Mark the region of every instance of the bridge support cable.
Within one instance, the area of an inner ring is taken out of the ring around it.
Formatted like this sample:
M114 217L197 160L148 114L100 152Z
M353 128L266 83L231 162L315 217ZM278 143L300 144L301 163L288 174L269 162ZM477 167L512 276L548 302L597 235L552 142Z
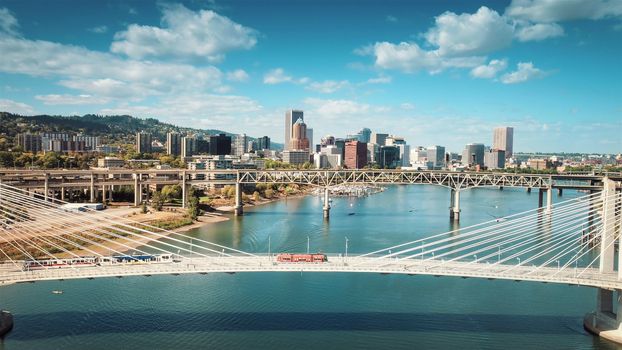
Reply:
M538 208L528 210L503 217L491 220L465 227L460 228L407 242L370 252L359 256L359 257L376 256L381 253L391 251L408 246L415 245L420 243L431 242L438 238L445 238L459 234L464 237L466 235L474 235L484 231L499 229L507 226L509 222L515 223L522 222L532 219L529 214L539 213L540 209ZM584 196L575 198L564 201L557 204L559 206L569 205L573 203L586 201L592 198L598 198L599 194L591 194ZM418 246L413 249L421 249L421 246Z
M494 225L487 228L481 228L471 232L461 233L454 237L447 237L445 234L445 238L432 241L428 239L426 243L403 250L399 250L377 258L378 259L385 259L389 257L395 257L410 252L422 250L421 252L401 259L406 259L419 257L435 253L470 242L476 241L475 245L468 248L472 248L481 243L482 238L492 237L483 243L488 243L496 241L502 241L508 237L521 233L526 232L525 235L530 235L529 229L536 228L539 226L540 213L535 216L528 216ZM557 220L565 219L571 215L583 215L583 204L574 202L564 207L559 206L559 211L556 216ZM446 245L438 246L442 243ZM450 253L442 255L445 256ZM496 244L495 247L500 244Z
M31 236L42 241L47 244L68 254L76 257L80 257L72 251L65 248L48 239L45 235L39 234L42 232L35 229L45 224L44 223L26 226L20 223L24 222L9 218L12 216L19 215L24 219L28 219L27 214L20 212L17 210L8 211L4 209L23 209L23 205L17 208L13 207L8 208L6 203L11 201L10 198L8 202L6 199L4 204L0 204L0 213L5 214L5 220L12 223L12 227L17 227L24 231L31 234ZM98 255L98 253L80 245L76 242L71 241L59 236L55 236L54 238L63 242L74 246L80 249L83 249L93 254ZM10 235L9 231L2 228L5 233ZM49 229L49 225L45 225L44 229ZM14 239L21 239L18 237L14 237ZM19 205L24 203L16 203Z
M139 225L147 229L142 229L132 226L134 228L146 233L150 233L165 239L172 240L178 243L189 245L188 241L178 240L170 236L182 237L188 239L192 238L192 241L206 244L221 249L221 250L212 249L199 245L194 245L195 248L209 250L210 252L222 255L222 249L235 253L250 256L256 256L256 255L222 245L198 238L189 236L173 231L164 229L145 223L143 223L116 215L112 215L108 213L102 212L89 208L85 208L85 212L79 212L74 214L82 214L89 212L99 215L104 216L108 222L114 223L118 220L130 224ZM66 202L55 199L52 199L57 205L51 204L50 207L56 207L62 204L68 204ZM167 235L159 235L153 231L165 232ZM27 193L25 190L11 187L13 189ZM0 182L0 188L3 186ZM228 256L229 252L224 254Z
M201 256L211 258L215 257L203 254L202 255L201 250L209 251L222 256L223 252L204 246L187 242L160 234L143 228L120 223L116 220L127 221L132 221L119 217L114 217L115 221L110 224L114 224L114 230L139 237L155 243L159 245L165 245L170 247L177 251L182 251ZM102 230L102 222L101 217L94 218L81 212L77 213L68 213L61 209L58 204L54 205L49 202L42 203L39 199L24 195L27 201L36 202L35 206L44 207L42 212L38 212L40 216L48 216L52 215L49 209L54 209L62 213L63 216L69 216L73 218L79 215L78 221L84 221L84 219L94 224L94 227L89 227L90 229L125 240L134 241L142 246L173 254L175 253L153 245L148 242L138 241L131 239L130 237L117 235L113 232ZM106 239L96 234L94 237L102 239L117 245L122 244L113 240ZM151 234L160 238L146 237L141 234L137 234L134 230L142 232L146 234ZM201 242L205 240L191 238L191 237L175 233L179 236ZM104 215L104 220L109 222L113 220L110 216ZM179 245L167 243L164 239L172 240ZM131 249L138 250L140 249L124 245L126 249ZM133 222L135 225L148 226L137 222ZM156 227L150 226L160 231L167 231ZM109 246L98 245L104 247L110 250ZM223 254L227 256L231 256L228 252ZM225 248L224 246L213 244L213 245ZM238 252L242 252L237 250L226 248ZM100 213L93 210L92 213ZM186 249L189 245L192 249ZM206 242L211 244L211 242L205 241Z
M106 227L96 226L86 226L87 230L80 232L96 239L104 240L114 245L118 245L128 250L132 250L137 251L143 254L150 254L148 252L132 246L122 243L118 240L113 240L103 236L105 234L123 240L127 240L136 243L141 247L146 247L169 254L175 254L175 253L161 248L157 246L150 245L149 242L140 241L132 239L131 237L119 235L111 230L106 230ZM112 252L113 251L117 254L130 257L130 259L137 260L129 255L113 248L109 245L104 245L98 242L90 240L82 236L77 236L69 231L64 233L70 235L73 237ZM47 222L51 225L58 224L55 218L57 213L46 210L39 210L31 208L32 211L37 214L38 220ZM132 235L143 236L130 231L125 230L115 226L112 230L120 231ZM171 246L176 250L182 249L188 251L192 251L164 242L163 244ZM88 248L81 245L78 245L80 249L88 250ZM89 230L95 231L100 233L103 235L99 235L93 232L89 232ZM152 238L151 240L160 243L157 239ZM52 215L53 219L44 219ZM72 215L66 215L71 219L73 219ZM62 211L62 209L57 208L57 210ZM198 256L203 254L197 253Z
M478 234L462 239L465 235L461 234L455 237L445 238L385 255L374 260L380 260L380 267L413 261L424 263L427 270L457 262L468 259L464 266L472 265L476 269L489 269L502 264L509 266L511 270L499 271L505 273L513 270L515 265L503 264L514 259L519 261L519 266L525 266L531 262L544 263L540 265L534 265L534 269L550 264L558 259L562 259L571 254L578 256L577 250L583 249L597 237L593 237L585 243L585 237L576 234L577 229L586 228L583 224L586 220L587 216L598 210L598 205L586 206L586 201L598 202L595 195L589 195L556 205L553 217L545 216L541 212L534 215L527 215L527 222L522 218L516 218L510 222L503 222L503 225L496 225L493 232L487 230L477 229ZM591 222L590 230L599 227L601 221L597 220ZM417 250L423 251L406 257L400 257L406 252L411 252ZM430 266L426 262L436 261L440 264ZM488 261L496 255L498 261ZM501 246L503 246L503 260L501 260ZM473 265L485 261L486 265ZM369 260L358 264L370 264ZM525 270L521 269L520 274L526 274ZM444 245L439 246L439 241L443 241ZM452 257L448 260L441 259L445 257ZM395 260L386 258L396 256ZM422 260L413 260L420 256ZM531 268L529 273L536 273ZM463 253L455 257L458 252ZM552 272L547 270L547 275Z
M51 210L46 208L42 209L38 209L34 206L30 206L29 211L37 215L35 222L42 222L38 225L29 224L30 226L41 227L46 231L55 226L60 226L60 228L68 224L73 224L75 228L75 222L73 216L63 210L58 211L58 207ZM115 245L119 245L127 249L133 249L147 255L147 252L141 250L103 236L106 234L115 237L130 240L130 238L119 235L113 232L107 231L100 226L102 225L88 226L83 225L77 227L82 235L87 235L96 239L100 239L111 243ZM123 253L110 247L76 234L67 229L62 233L88 243L94 246L98 246L122 255ZM37 231L33 233L31 228L31 233L38 238L44 237L45 233L41 231ZM77 248L90 251L97 255L101 255L96 253L84 246L78 244ZM59 239L58 235L48 235L47 236ZM22 229L26 230L28 226L21 226ZM59 217L64 219L59 222ZM94 233L98 231L101 235ZM139 240L134 242L141 243ZM168 251L160 250L169 253ZM95 232L90 232L91 230Z
M604 202L602 210L603 214L603 225L600 236L600 250L597 256L589 265L593 264L599 259L599 269L600 273L614 273L615 269L613 255L616 241L622 241L622 215L619 209L622 204L622 193L607 196L606 193L616 193L615 184L611 181L606 181L603 193ZM621 280L622 274L621 262L618 260L618 266L617 277ZM610 258L604 256L610 253ZM585 272L584 269L579 276ZM622 246L618 248L622 249Z
M508 247L502 251L499 248L499 252L492 252L488 255L476 260L484 260L497 255L499 259L492 264L496 265L520 257L527 256L518 265L524 265L537 259L549 256L560 249L563 251L567 247L575 245L576 242L580 242L582 237L571 234L576 231L578 224L584 220L583 215L578 218L574 218L572 222L566 219L560 224L554 226L553 230L547 233L547 237L553 237L555 238L543 240L536 234L530 239L523 241L518 244ZM504 253L509 251L515 253L501 260L500 257L502 252ZM516 249L524 246L528 247L516 252ZM535 255L529 254L533 251L537 251ZM537 245L531 245L536 241ZM488 250L493 250L491 246ZM473 252L477 254L480 252Z
M497 257L492 263L494 265L499 265L506 261L525 255L531 251L549 246L548 250L544 250L539 253L521 261L521 266L549 254L554 250L569 245L574 244L574 241L581 238L571 234L576 231L577 223L584 221L583 214L568 221L556 228L557 232L551 232L548 236L557 236L549 241L536 242L543 240L532 230L530 230L520 236L510 238L512 239L500 241L494 244L484 244L489 242L483 242L479 245L473 245L459 250L472 249L483 245L483 247L476 250L471 250L460 256L451 259L448 261L459 261L469 257L476 256L483 253L489 252L488 254L474 260L470 260L467 264L471 264ZM514 252L514 254L501 260L500 256L508 252ZM500 242L502 242L505 248L501 251L500 247ZM515 252L519 248L527 246L525 249ZM533 246L532 243L538 243ZM520 243L513 243L518 241Z

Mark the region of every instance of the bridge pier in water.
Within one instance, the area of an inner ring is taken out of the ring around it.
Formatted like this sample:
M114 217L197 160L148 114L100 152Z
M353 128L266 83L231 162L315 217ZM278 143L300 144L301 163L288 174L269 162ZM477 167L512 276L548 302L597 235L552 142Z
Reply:
M544 213L547 214L551 214L552 212L552 188L550 187L548 188L540 188L538 192L538 208L542 209L544 206L544 196L546 192L546 208L544 209Z
M235 197L235 203L234 212L235 216L239 216L243 215L243 209L242 194L242 190L241 186L242 186L238 181L235 186L236 190Z
M454 221L458 222L460 217L460 189L451 189L450 208L450 218Z
M323 211L323 215L324 219L329 219L330 215L330 207L329 190L327 186L324 190L324 196Z
M600 243L599 269L600 273L616 274L618 279L622 281L622 249L618 249L618 263L615 262L615 241L617 236L619 246L622 247L622 214L619 210L622 206L622 201L613 196L616 192L616 182L605 178L603 184L604 188L601 195L602 201L602 231ZM597 301L597 309L584 317L584 327L589 331L611 341L622 344L622 290L598 288L596 297Z

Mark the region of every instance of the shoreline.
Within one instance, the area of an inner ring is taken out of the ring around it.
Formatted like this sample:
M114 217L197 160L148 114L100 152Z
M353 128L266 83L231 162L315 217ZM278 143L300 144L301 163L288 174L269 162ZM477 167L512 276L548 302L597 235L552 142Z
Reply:
M93 245L85 247L86 249L72 251L72 253L79 255L91 255L95 252L101 254L109 253L113 247L116 251L124 253L142 246L147 243L162 239L170 236L176 233L183 233L195 229L230 220L234 210L233 206L222 206L217 208L212 212L205 212L193 223L168 230L164 230L153 234L143 235L139 237L132 235L122 238L115 239L113 242L99 242L100 245ZM151 212L148 214L134 214L134 210L140 210L140 208L126 207L127 208L109 208L115 210L124 209L133 211L121 217L128 220L128 223L135 222L145 225L154 225L148 222L154 220L146 216L155 213L171 213L166 211L160 212ZM282 200L303 198L310 193L304 193L295 195L270 199L253 204L244 204L248 207L254 207L276 202ZM67 252L58 256L70 256ZM140 218L133 218L138 215Z

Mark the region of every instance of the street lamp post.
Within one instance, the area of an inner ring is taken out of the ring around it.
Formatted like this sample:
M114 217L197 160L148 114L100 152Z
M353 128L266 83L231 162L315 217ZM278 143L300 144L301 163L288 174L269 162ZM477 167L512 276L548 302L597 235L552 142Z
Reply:
M348 244L349 240L346 236L345 239L345 258L347 261L348 253Z
M307 234L307 254L311 253L310 252L310 238Z

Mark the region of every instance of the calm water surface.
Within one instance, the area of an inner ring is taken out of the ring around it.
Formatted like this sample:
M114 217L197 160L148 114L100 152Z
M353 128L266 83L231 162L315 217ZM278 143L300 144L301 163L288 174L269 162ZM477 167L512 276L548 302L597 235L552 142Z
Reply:
M616 349L613 345L589 334L582 328L582 317L595 307L595 289L574 286L506 281L367 274L238 273L234 275L220 274L42 282L0 288L0 306L15 313L15 327L0 346L4 349L340 349L346 348L371 349ZM432 186L391 186L383 193L362 199L334 198L330 222L324 222L321 213L321 199L314 197L282 201L247 210L243 217L193 230L191 235L251 252L267 252L270 236L272 251L306 251L307 235L311 241L311 250L335 253L344 252L345 237L349 237L349 254L363 253L452 229L448 218L449 190ZM537 193L528 194L523 190L475 189L461 194L462 227L533 208L537 205ZM573 198L581 194L569 191L555 201ZM50 294L55 289L65 290L63 295Z

